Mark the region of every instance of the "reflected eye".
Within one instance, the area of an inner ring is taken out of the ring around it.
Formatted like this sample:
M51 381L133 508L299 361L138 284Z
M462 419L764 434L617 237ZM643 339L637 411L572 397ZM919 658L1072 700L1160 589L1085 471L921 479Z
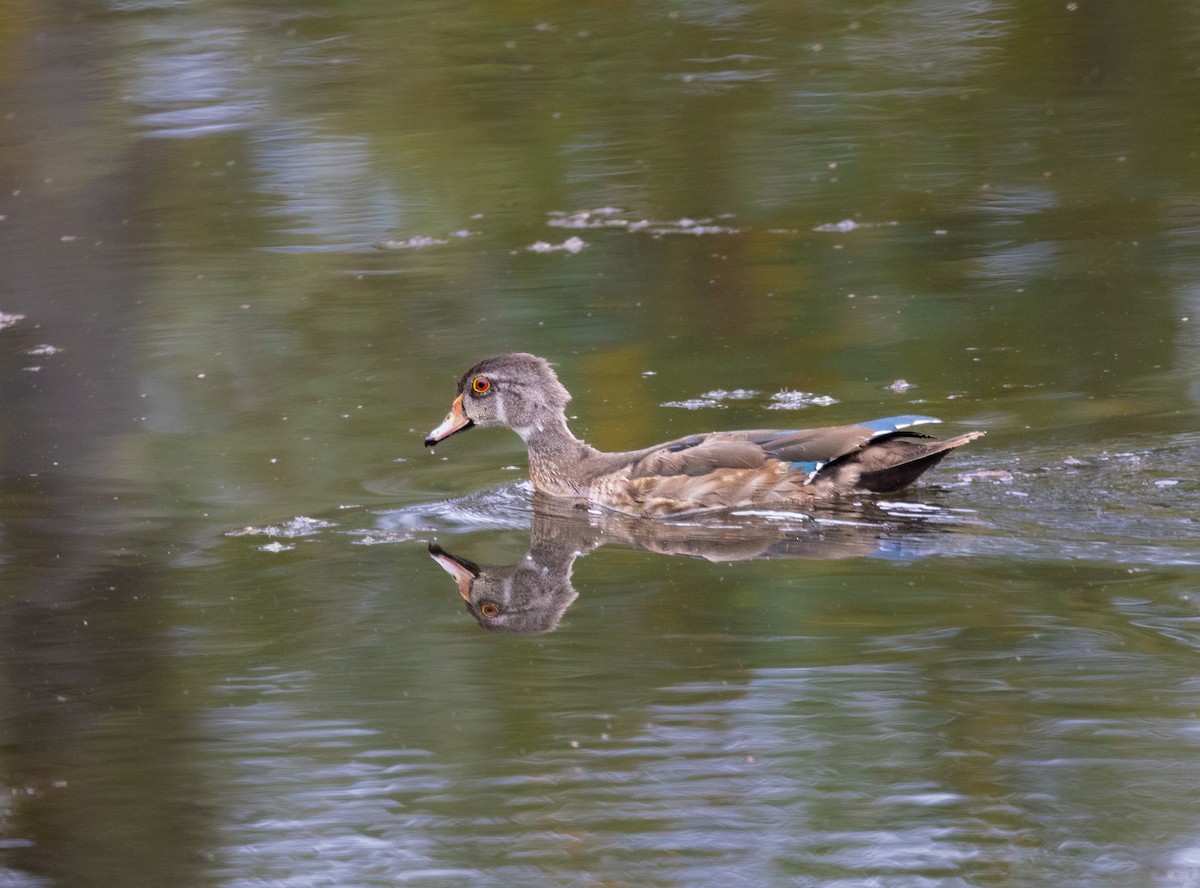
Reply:
M484 376L476 376L472 383L472 388L475 393L480 395L488 393L490 391L491 385L490 381Z
M485 603L480 606L480 612L484 617L493 618L497 616L500 612L500 608L496 605L492 603Z

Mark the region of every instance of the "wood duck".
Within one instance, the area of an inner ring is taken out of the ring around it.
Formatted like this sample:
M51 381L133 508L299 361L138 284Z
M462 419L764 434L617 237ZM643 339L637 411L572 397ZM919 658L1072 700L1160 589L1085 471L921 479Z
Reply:
M547 361L531 354L511 353L479 361L460 378L449 415L424 440L428 448L465 429L501 426L514 430L527 444L530 479L536 491L554 497L567 498L636 516L661 517L743 508L801 508L846 495L895 492L909 485L951 451L985 434L975 430L944 440L911 430L913 426L941 421L927 416L907 415L869 421L856 425L800 430L717 431L685 437L639 450L614 453L601 452L574 436L567 426L565 409L570 397Z

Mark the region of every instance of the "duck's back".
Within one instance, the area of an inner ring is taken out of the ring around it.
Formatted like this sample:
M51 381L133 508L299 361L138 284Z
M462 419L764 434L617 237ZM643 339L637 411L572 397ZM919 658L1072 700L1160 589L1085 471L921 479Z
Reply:
M907 486L951 450L984 434L977 431L943 441L911 430L911 426L938 421L929 417L903 416L854 425L802 430L753 430L692 435L646 449L619 454L598 454L590 484L590 498L597 503L634 515L659 516L748 507L793 507L853 492L891 492Z

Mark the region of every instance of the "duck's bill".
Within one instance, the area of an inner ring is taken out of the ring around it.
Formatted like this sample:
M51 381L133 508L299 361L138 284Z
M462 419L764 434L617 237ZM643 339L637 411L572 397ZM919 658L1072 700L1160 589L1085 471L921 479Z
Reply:
M475 563L463 558L450 554L436 544L429 544L429 552L432 558L454 579L460 594L465 600L469 600L471 583L480 575L480 568Z
M443 422L429 433L424 443L426 447L431 447L443 440L456 433L473 427L473 421L466 417L463 410L461 393L455 399L449 412Z

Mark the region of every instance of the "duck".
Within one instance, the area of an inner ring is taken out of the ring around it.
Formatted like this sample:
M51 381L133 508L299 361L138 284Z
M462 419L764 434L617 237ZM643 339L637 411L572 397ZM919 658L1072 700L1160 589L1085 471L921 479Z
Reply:
M986 434L978 429L941 440L913 428L941 421L921 414L896 416L854 424L810 429L719 431L695 434L636 450L604 453L575 436L567 426L566 407L571 398L547 359L528 353L508 353L481 360L461 375L449 413L424 441L429 448L472 428L506 427L521 437L528 450L529 478L536 493L638 517L663 518L742 509L797 510L832 500L902 491L954 450Z

